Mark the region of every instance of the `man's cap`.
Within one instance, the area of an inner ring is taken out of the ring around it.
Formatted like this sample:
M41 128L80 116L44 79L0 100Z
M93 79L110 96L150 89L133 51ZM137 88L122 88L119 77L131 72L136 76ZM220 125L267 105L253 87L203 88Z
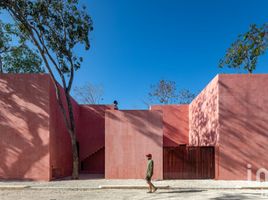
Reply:
M146 157L152 157L152 154L147 154Z

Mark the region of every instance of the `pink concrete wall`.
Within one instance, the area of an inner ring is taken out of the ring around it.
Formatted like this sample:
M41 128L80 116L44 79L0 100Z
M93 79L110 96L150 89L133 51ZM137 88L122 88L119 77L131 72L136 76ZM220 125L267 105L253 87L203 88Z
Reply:
M215 146L215 178L218 179L219 169L219 141L220 137L219 130L220 125L219 122L219 88L218 81L219 77L217 75L191 103L189 107L189 146Z
M252 180L256 180L256 174L257 170L263 168L268 169L268 157L266 156L268 151L267 143L268 135L268 96L266 95L268 91L268 75L264 74L246 75L227 75L219 75L206 87L190 105L190 145L201 146L215 145L215 178L222 180L247 180L248 164L251 164Z
M155 106L151 106L151 110L161 110L163 113L163 131L164 135L163 142L164 147L172 147L177 146L181 144L188 144L189 142L189 105L153 105Z
M0 94L1 98L0 127L0 154L3 160L0 165L0 178L16 179L50 180L52 179L71 175L72 169L72 155L71 142L56 97L55 89L49 75L29 75L25 74L15 75L9 74L0 76ZM100 173L104 173L104 143L105 109L112 109L112 106L98 105L84 105L80 106L72 99L76 128L77 138L80 144L80 160L86 159L85 165L88 172ZM64 95L61 87L61 92L63 99ZM66 108L65 98L63 101Z
M45 75L27 74L2 74L0 77L0 134L0 156L1 160L0 165L0 179L20 179L43 180L49 180L49 76Z
M219 156L219 168L218 179L245 180L247 179L247 164L252 165L253 180L255 180L256 171L261 168L266 168L268 171L268 156L267 158L268 146L267 144L268 138L268 74L255 74L253 75L219 75L219 121L220 125Z
M83 163L83 171L87 172L96 173L100 173L104 174L104 146L105 138L104 140L105 130L105 111L108 109L113 109L113 105L80 105L80 111L79 118L77 135L80 146L80 159ZM90 158L95 152L98 155L94 155L94 159ZM99 170L93 167L93 166L100 166Z
M99 150L88 157L80 164L82 165L83 163L83 173L96 174L102 174L104 177L105 167L105 149L104 147L100 149Z
M105 121L105 178L111 179L116 178L145 178L145 174L147 165L147 161L145 155L149 153L152 153L155 166L154 179L163 179L163 136L162 113L159 111L119 111L113 110L106 112Z
M54 86L50 79L50 96L49 100L50 104L50 129L49 127L50 133L50 179L52 179L66 176L70 176L72 172L72 155L71 140L69 135L59 106L56 98L56 94ZM78 124L79 120L79 105L72 99L73 110L74 114L76 129L76 134L78 134L79 126ZM61 89L61 94L65 108L67 107L66 101L64 96L63 89Z
M218 144L219 138L219 120L218 109L219 105L218 104L219 100L218 83L218 76L216 76L206 87L192 102L189 107L189 144L193 146L213 146Z

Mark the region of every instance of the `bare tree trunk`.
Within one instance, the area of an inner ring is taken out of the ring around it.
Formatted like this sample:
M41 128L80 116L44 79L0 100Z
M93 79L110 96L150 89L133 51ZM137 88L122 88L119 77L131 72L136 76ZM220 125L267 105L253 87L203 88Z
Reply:
M73 108L71 102L71 98L65 86L64 87L64 93L67 105L67 107L65 110L64 106L62 97L60 93L60 89L57 82L56 83L55 77L52 76L52 74L50 74L52 77L53 83L55 87L57 100L59 106L69 135L71 140L72 154L73 163L72 166L72 178L75 179L79 179L79 157L78 153L77 140L75 128L75 124L73 112Z
M70 95L68 92L69 91L65 91L66 102L67 102L70 126L69 133L71 137L72 147L73 165L72 178L74 179L78 179L79 177L79 155L77 143L77 140L75 128L75 121L74 117L73 108Z
M15 11L9 8L9 12L11 12L11 15L15 21L20 21L28 30L30 34L30 36L37 48L45 63L45 65L52 79L56 92L57 101L61 110L65 124L71 140L72 147L73 167L72 178L74 179L78 179L79 177L79 159L77 145L77 139L75 133L75 128L73 110L69 93L72 84L73 76L73 72L72 70L70 82L71 81L67 89L65 79L63 75L60 71L55 61L51 56L44 43L42 43L42 38L41 40L40 35L37 35L37 39L34 33L27 21L26 21L18 15L17 15ZM60 90L55 77L47 59L46 55L49 57L51 62L55 65L56 69L61 77L64 88L64 94L66 99L67 107L67 111L64 107L64 104L61 97ZM19 12L18 9L17 12ZM37 31L36 34L38 34Z
M79 179L79 159L77 145L77 141L76 136L74 131L70 130L69 129L69 134L73 136L71 136L72 152L73 163L72 170L73 168L72 173L72 179Z

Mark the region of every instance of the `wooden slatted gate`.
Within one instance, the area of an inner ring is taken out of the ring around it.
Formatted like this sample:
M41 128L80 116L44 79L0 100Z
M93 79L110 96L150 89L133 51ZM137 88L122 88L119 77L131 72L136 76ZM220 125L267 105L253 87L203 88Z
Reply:
M163 158L164 166L163 164L164 174L164 179L213 179L215 176L215 152L214 147L192 147L184 145L177 147L164 147Z

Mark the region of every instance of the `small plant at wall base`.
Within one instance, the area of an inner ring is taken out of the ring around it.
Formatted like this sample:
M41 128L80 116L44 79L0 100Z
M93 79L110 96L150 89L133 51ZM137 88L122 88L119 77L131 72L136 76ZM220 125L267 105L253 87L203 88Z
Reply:
M3 23L0 19L0 73L41 73L46 72L42 66L42 60L37 52L28 47L25 40L20 33L16 26L9 23Z
M227 66L230 68L234 68L238 69L243 68L243 69L248 71L248 73L252 73L256 68L257 63L259 56L264 54L268 47L268 26L267 24L261 25L263 26L258 26L254 24L255 25L251 25L249 31L239 36L237 40L232 44L230 48L228 48L225 55L223 59L220 60L219 67L223 68L221 67Z
M83 59L75 54L74 49L78 44L84 46L85 50L88 50L90 46L89 39L89 32L93 30L91 17L86 13L85 7L80 8L78 4L78 0L6 0L4 1L0 1L0 10L6 10L13 19L21 35L35 48L42 59L45 67L51 77L56 93L57 101L61 110L65 124L71 139L73 164L72 179L79 179L79 164L77 144L77 140L75 132L75 127L73 109L71 102L70 92L72 87L75 71L79 69ZM58 76L64 92L61 94L59 86L56 79L56 75ZM64 106L66 101L67 107Z

